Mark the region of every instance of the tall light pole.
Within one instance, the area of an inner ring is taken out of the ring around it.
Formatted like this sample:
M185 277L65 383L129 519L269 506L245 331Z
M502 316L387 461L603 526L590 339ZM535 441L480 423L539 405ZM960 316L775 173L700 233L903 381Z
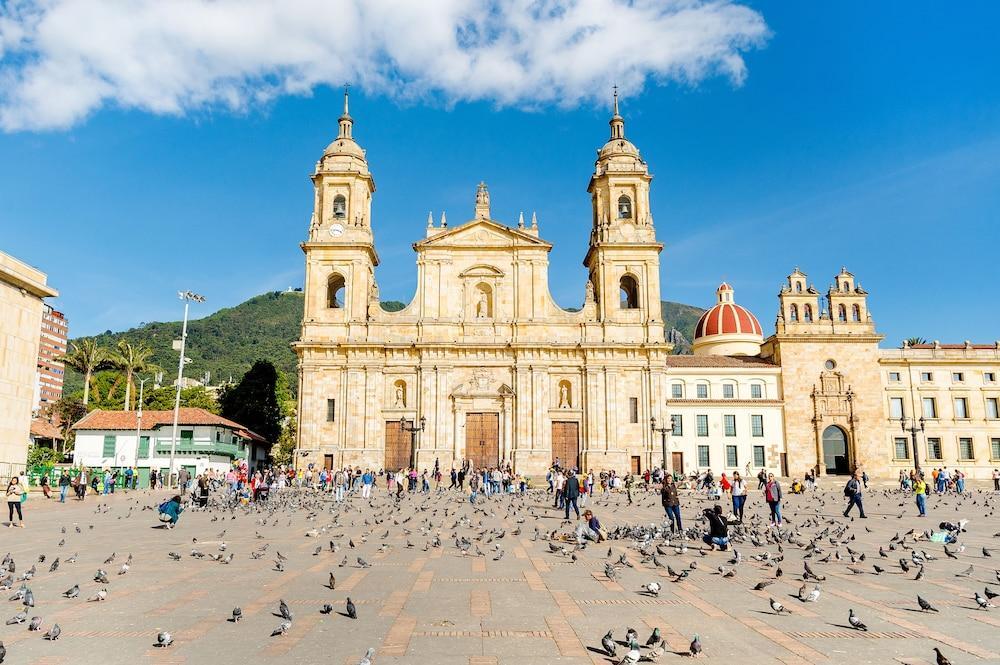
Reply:
M415 468L416 460L416 438L417 434L425 429L426 425L426 418L423 416L420 417L420 426L409 425L403 416L400 417L400 426L401 430L411 432L411 451L410 468Z
M925 431L925 418L921 417L918 419L910 418L911 425L907 427L907 419L901 416L900 421L901 428L904 433L909 432L912 438L912 446L915 472L918 477L922 475L919 459L917 433Z
M183 370L185 362L185 352L189 306L190 302L205 303L205 297L190 291L179 291L178 296L184 303L184 313L180 346L180 353L173 419L170 460L168 475L168 482L173 486L173 479L177 437Z
M655 415L650 418L650 423L652 432L661 434L661 440L662 462L661 467L665 473L667 470L667 434L673 430L673 416L671 416L670 423L670 427L665 426L657 428Z
M135 463L134 465L136 473L138 468L139 452L140 439L141 421L143 413L143 390L146 379L139 379L140 386L137 413L135 453Z

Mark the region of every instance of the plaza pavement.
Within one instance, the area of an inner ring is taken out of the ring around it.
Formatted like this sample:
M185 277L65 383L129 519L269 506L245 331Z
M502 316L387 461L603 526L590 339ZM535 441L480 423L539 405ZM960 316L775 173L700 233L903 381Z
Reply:
M733 579L716 573L733 552L700 555L695 541L686 553L660 557L675 570L698 565L682 583L646 563L628 539L593 545L571 557L549 551L549 543L532 534L566 528L543 491L522 500L490 499L473 511L464 495L448 492L407 498L394 508L380 487L371 506L353 497L334 524L330 501L287 490L285 502L300 496L307 506L265 513L185 512L176 530L158 529L153 507L167 494L142 492L58 503L34 494L25 506L27 529L0 528L0 550L13 554L19 575L45 554L30 585L43 623L41 632L28 632L26 624L0 627L0 637L8 649L7 663L45 665L87 661L116 664L358 663L369 646L376 649L375 663L505 664L619 662L625 647L613 662L600 649L601 637L611 628L619 641L632 626L643 644L653 627L659 627L670 648L659 662L682 662L694 633L701 635L704 662L933 664L936 645L956 664L1000 661L1000 610L980 611L972 598L973 590L1000 589L994 570L1000 567L998 497L976 486L966 498L930 498L928 519L919 519L909 498L866 496L869 520L844 521L842 492L829 481L817 496L786 496L785 515L795 527L818 511L820 525L800 529L803 544L831 521L850 526L837 546L822 540L824 554L839 551L844 561L809 562L814 571L827 577L818 603L802 603L793 597L801 584L803 549L784 542L783 576L761 592L749 590L758 580L775 579L775 569L750 557L766 550L777 557L779 546L736 545L744 556ZM898 549L882 560L876 551L894 535L965 517L971 520L957 560L945 557L941 543L917 543L916 548L934 556L919 583L900 571L896 560L910 552ZM636 492L637 505L627 508L623 494L590 502L606 528L661 521L658 494ZM286 600L295 617L288 634L272 638L279 599ZM685 526L692 526L707 500L687 495L682 504ZM851 574L846 547L867 556L857 567L884 566L886 573ZM192 549L218 554L222 540L235 556L229 565L190 556ZM621 567L616 582L605 577L604 566L622 555L635 567ZM469 537L486 556L461 555L454 535ZM746 517L767 515L760 493L752 490ZM7 591L0 602L4 621L22 608ZM868 624L869 632L854 631L846 622L850 607ZM639 593L642 585L655 579L663 585L658 598ZM176 636L172 647L152 646L161 629ZM340 614L349 595L359 609L357 621ZM793 614L774 615L767 598L779 599ZM916 604L917 592L941 612L921 613ZM63 635L53 643L41 636L56 621ZM107 571L111 583L102 586L92 580L99 567ZM101 603L85 600L106 585L109 598ZM244 618L238 625L228 621L234 606L241 606ZM116 574L130 552L135 559L127 575ZM67 600L61 594L78 583L81 597ZM275 551L287 557L283 573L275 570ZM325 588L330 571L337 576L336 590ZM263 558L251 559L250 553L267 544ZM63 561L55 573L47 571L57 555ZM334 605L331 615L318 612L325 602ZM341 546L335 554L327 549L331 538ZM356 564L358 555L372 564L368 569ZM955 576L972 565L972 577ZM169 550L181 554L180 562L167 557ZM439 533L441 547L427 545ZM982 547L998 547L989 559ZM64 562L78 552L77 563Z

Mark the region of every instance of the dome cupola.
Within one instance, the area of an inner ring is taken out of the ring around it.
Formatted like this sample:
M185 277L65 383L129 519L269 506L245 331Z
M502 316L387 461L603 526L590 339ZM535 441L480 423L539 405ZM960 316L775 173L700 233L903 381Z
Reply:
M694 355L741 355L752 356L759 355L763 340L762 329L757 319L750 311L735 303L733 287L724 282L717 289L717 304L703 314L696 324L693 345Z

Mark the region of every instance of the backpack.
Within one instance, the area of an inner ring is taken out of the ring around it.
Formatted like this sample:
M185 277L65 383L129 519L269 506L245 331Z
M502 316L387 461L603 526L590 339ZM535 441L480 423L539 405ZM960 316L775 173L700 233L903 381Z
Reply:
M853 479L847 482L844 489L844 497L853 497L856 493L856 489L853 483Z
M167 507L170 502L169 500L168 500L159 505L158 510L161 513L166 512Z

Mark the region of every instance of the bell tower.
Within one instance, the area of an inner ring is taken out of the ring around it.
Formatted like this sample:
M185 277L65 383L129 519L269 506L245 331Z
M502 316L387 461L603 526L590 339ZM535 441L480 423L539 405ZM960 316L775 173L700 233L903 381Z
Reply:
M301 245L306 257L306 270L304 323L317 322L355 322L367 320L370 301L379 299L374 277L374 268L378 262L371 225L371 204L376 185L368 167L365 152L353 138L353 119L349 112L349 95L345 87L343 112L338 121L339 129L337 137L327 146L311 177L314 185L314 207L307 241Z
M588 186L592 201L592 225L588 252L583 264L588 268L598 308L598 319L605 324L608 340L665 342L660 303L659 254L663 246L657 242L649 202L649 187L652 177L636 146L626 138L624 120L619 111L617 88L614 94L610 138L598 152L595 169Z

